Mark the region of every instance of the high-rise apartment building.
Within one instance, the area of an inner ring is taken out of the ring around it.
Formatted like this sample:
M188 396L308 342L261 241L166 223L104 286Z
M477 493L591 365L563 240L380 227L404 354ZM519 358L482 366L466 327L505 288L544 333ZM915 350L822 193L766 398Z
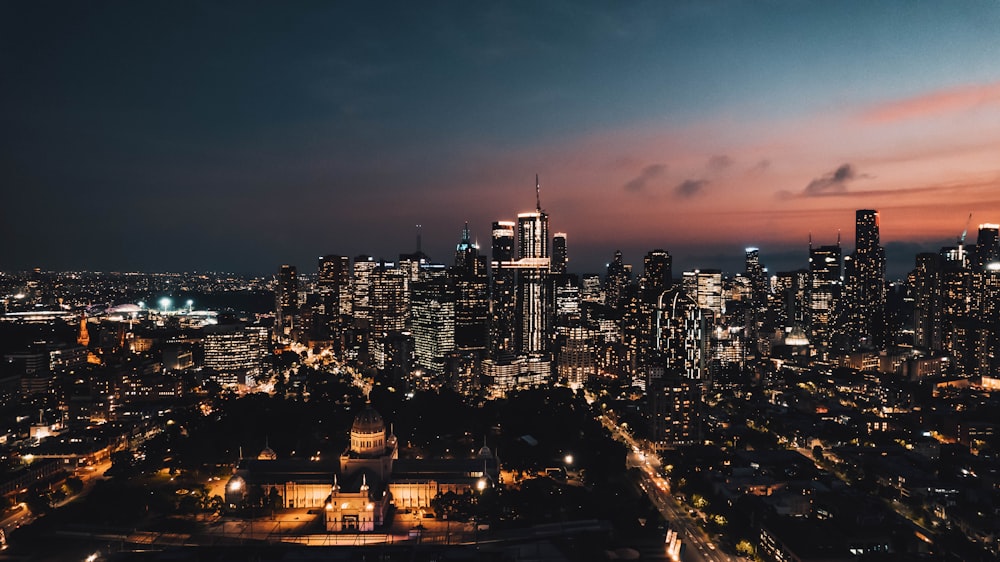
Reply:
M287 337L297 325L297 319L299 305L298 296L297 267L285 264L279 268L275 293L276 299L276 325L280 334Z

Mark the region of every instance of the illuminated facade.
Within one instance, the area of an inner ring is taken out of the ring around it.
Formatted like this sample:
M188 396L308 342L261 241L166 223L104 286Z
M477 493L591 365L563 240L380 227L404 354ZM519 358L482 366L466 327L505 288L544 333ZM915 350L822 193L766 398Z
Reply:
M329 532L370 532L383 525L390 505L400 509L430 509L433 498L447 492L466 493L499 484L500 462L485 445L475 457L459 459L399 459L397 438L387 429L381 416L369 403L356 416L349 433L350 445L336 461L325 459L279 459L273 453L253 459L243 459L226 485L225 503L231 509L252 506L262 498L274 498L284 508L320 508L322 525Z
M822 359L827 357L836 332L838 316L840 312L842 292L841 267L841 248L839 244L815 247L810 244L808 302L808 338L814 348L816 355Z

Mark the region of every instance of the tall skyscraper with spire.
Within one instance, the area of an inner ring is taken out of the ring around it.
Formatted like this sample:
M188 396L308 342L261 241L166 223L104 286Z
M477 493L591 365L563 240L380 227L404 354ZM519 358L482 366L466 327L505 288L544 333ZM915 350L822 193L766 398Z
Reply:
M550 267L548 215L542 211L540 203L540 183L536 174L536 208L533 212L519 213L518 218L518 252L517 269L519 273L518 294L518 320L520 351L527 354L543 353L548 351L551 319L547 279Z

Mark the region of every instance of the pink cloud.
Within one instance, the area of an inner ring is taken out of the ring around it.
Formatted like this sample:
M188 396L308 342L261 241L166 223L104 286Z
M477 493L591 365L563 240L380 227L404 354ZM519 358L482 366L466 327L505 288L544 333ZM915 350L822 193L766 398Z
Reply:
M863 112L861 116L863 121L870 123L887 123L933 116L949 113L973 110L985 106L1000 105L1000 82L989 84L974 84L946 90L942 90L900 100L896 100L878 105Z

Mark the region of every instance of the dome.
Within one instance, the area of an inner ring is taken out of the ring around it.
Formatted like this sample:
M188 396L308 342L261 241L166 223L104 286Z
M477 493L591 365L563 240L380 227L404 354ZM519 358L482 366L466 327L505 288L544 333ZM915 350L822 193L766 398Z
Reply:
M275 452L269 447L265 447L258 455L258 460L276 460L277 456Z
M383 420L379 413L368 403L362 411L355 418L351 431L352 433L365 434L371 434L384 433L385 429L385 425Z

